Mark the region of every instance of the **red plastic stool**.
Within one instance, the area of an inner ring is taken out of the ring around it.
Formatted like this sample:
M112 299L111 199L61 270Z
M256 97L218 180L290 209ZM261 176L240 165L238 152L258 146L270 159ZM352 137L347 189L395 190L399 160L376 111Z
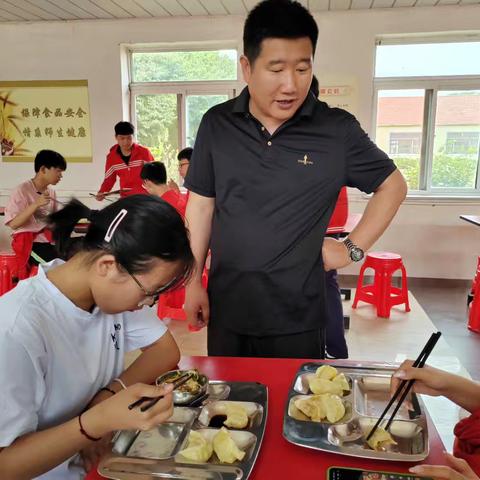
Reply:
M16 284L18 280L18 270L17 259L15 253L11 252L0 252L0 296L12 289Z
M469 306L473 299L478 285L479 285L480 279L480 255L477 259L477 266L474 278L472 282L471 290L467 297L467 306L468 304Z
M378 317L389 318L392 306L401 304L405 304L405 311L410 312L408 296L407 280L406 271L400 255L388 252L372 252L367 254L365 261L361 268L354 300L352 308L356 308L359 300L376 306ZM363 285L364 272L368 268L372 268L375 272L373 284ZM394 287L391 283L392 276L397 270L401 270L402 276L402 284L401 288Z
M469 313L468 326L467 324L468 329L476 333L480 333L480 292L476 292L470 305Z

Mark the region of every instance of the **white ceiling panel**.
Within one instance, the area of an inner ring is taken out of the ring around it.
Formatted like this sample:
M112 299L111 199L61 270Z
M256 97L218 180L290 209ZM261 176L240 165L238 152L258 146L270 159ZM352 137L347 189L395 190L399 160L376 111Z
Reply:
M351 0L330 0L330 10L349 10L351 5Z
M416 0L395 0L394 7L411 7L415 5Z
M416 4L415 5L416 7L429 6L435 6L438 0L417 0Z
M455 5L459 3L459 0L439 0L438 5Z
M0 8L4 11L16 16L23 20L37 21L42 19L39 16L28 10L25 10L17 5L15 5L9 2L4 0L0 0Z
M117 3L124 9L132 15L139 18L150 17L153 15L149 11L142 7L142 3L151 3L149 2L143 2L139 0L116 0L116 4Z
M89 0L116 18L130 18L133 16L112 0Z
M393 6L394 0L374 0L373 5L372 3L372 8L390 8Z
M247 13L247 10L244 4L241 0L221 0L222 4L224 5L230 15L243 15Z
M0 14L1 16L9 21L25 21L26 19L18 15L11 13L9 13L11 12L0 7Z
M15 5L24 10L29 11L34 14L45 20L59 20L60 17L49 12L34 5L26 0L6 0L7 2Z
M370 9L371 6L373 2L373 0L352 0L351 10L352 9Z
M312 12L314 12L325 11L329 9L330 0L310 0L309 3L309 7Z
M184 16L189 15L187 11L176 1L178 0L157 0L157 4L158 2L162 7L164 9L172 16Z
M258 0L242 0L246 8L250 11L258 2Z
M169 13L164 9L154 0L135 0L138 5L144 10L148 13L148 16L159 17L165 16L169 16Z
M75 19L92 19L96 17L75 5L68 0L35 0L35 4L39 7L57 15L61 16L61 18L66 20Z
M209 15L224 15L228 14L228 13L225 7L220 0L199 0L202 5Z
M101 8L90 0L69 0L71 4L75 5L80 9L90 14L96 18L109 19L114 17L107 11Z
M177 0L184 8L190 15L207 15L207 11L205 9L198 0Z

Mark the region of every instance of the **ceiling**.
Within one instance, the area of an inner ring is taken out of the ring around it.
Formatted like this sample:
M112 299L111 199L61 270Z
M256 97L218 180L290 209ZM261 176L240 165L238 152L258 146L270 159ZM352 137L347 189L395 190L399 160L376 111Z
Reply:
M140 18L186 16L229 15L245 15L259 0L0 0L0 22L10 22L109 19ZM453 5L480 5L480 0L298 0L313 12L367 9L436 6Z

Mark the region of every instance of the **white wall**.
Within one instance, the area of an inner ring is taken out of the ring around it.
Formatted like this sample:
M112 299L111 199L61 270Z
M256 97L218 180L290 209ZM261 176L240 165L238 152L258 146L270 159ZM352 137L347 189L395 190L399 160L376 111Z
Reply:
M81 197L97 189L102 179L106 151L113 142L113 125L123 117L126 90L121 75L121 43L153 43L210 41L241 43L243 17L208 17L65 22L52 22L0 25L1 63L0 80L88 79L89 85L94 160L92 164L71 164L58 188L60 195L73 193ZM357 111L359 120L368 132L371 128L373 60L375 35L387 34L479 30L480 5L461 7L401 8L372 11L328 12L316 15L320 31L315 68L321 84L344 82L357 87ZM404 255L410 277L471 278L476 263L480 234L474 227L461 222L457 217L462 213L480 213L479 202L466 202L405 204L388 231L375 247L396 251ZM5 204L9 189L32 174L31 164L0 163L0 206ZM351 211L362 211L366 201L360 196L351 196ZM0 233L0 247L4 247L9 238L4 228ZM345 273L352 273L357 269L351 266Z

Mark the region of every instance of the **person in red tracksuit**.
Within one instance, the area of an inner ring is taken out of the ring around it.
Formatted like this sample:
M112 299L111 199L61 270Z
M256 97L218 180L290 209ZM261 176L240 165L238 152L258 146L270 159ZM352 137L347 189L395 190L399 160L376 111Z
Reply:
M120 197L137 194L147 194L140 176L141 169L145 163L154 161L154 157L148 149L134 142L134 126L129 122L122 121L116 124L114 128L115 132L115 138L117 142L110 150L107 156L105 168L105 178L95 198L100 201L104 199L106 193L110 192L118 176L120 183Z

